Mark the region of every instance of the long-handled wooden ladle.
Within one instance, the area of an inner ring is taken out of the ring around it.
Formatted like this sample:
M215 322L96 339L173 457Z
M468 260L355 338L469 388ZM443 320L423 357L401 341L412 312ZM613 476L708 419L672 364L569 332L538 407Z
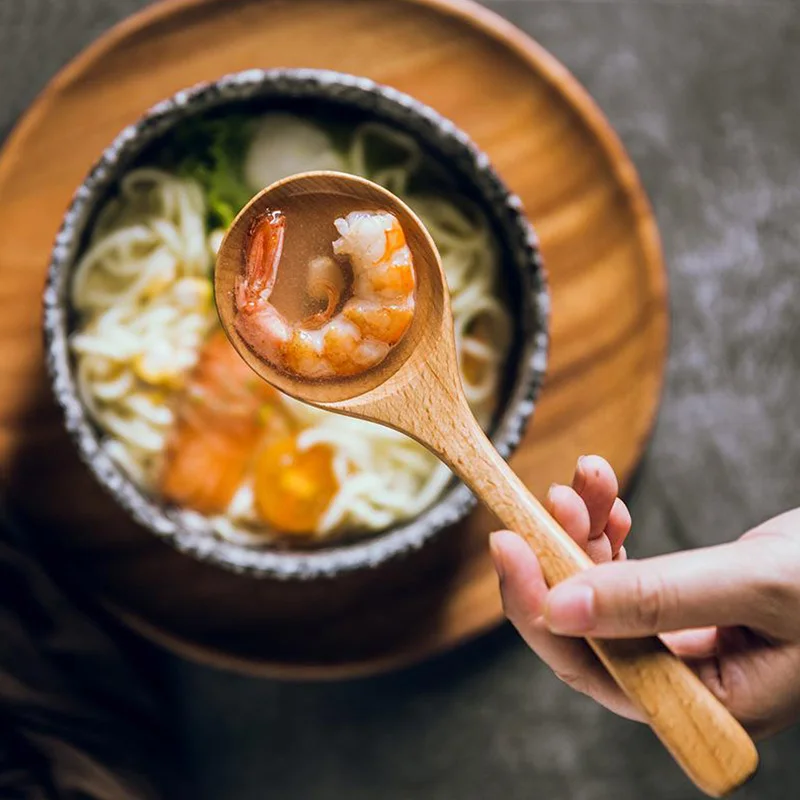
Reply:
M549 586L594 566L590 559L534 497L496 451L475 420L465 400L459 374L448 291L439 255L430 235L412 211L393 194L366 180L331 171L299 174L272 185L253 198L233 222L218 252L215 280L216 303L222 324L237 351L259 376L287 394L321 408L381 423L411 436L435 454L461 478L507 528L519 532L536 553ZM416 311L408 332L380 366L358 377L313 383L281 371L257 356L240 337L233 323L236 312L233 295L234 280L243 268L246 241L253 221L269 210L279 210L318 198L321 193L354 198L365 210L382 209L395 214L404 229L417 274ZM626 640L587 640L602 663L696 785L711 796L723 796L745 782L757 770L758 754L748 734L687 666L654 637Z

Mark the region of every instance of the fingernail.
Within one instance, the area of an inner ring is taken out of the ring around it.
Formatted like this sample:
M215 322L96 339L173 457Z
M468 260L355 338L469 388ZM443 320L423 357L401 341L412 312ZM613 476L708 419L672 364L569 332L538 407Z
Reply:
M566 584L554 587L549 593L545 613L547 624L551 632L558 634L582 634L590 632L596 624L595 613L595 599L593 587L579 584L573 585Z
M489 544L490 552L498 577L501 583L505 575L505 567L503 562L503 558L500 545L500 532L495 532L490 535Z
M549 485L546 495L546 501L550 504L552 504L552 496L554 489L559 485L554 482Z

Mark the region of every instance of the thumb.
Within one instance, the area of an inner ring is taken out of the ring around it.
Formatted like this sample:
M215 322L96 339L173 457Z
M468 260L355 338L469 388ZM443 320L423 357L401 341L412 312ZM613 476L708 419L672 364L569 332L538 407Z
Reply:
M548 595L544 616L549 630L559 634L617 638L642 636L688 628L745 625L773 636L784 636L787 626L795 624L784 611L791 591L791 582L783 579L787 572L762 541L754 538L724 545L636 561L616 562L593 567L555 586Z

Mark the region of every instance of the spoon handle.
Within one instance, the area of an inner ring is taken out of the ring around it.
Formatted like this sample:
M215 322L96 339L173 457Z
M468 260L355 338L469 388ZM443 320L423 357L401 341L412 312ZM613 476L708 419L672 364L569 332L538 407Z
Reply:
M599 659L694 783L711 797L723 796L738 787L755 772L759 760L755 746L743 728L685 664L668 650L657 637L622 640L587 640ZM589 558L527 489L490 443L467 409L441 427L435 443L437 452L499 519L504 526L521 534L538 557L546 582L551 586L593 565Z

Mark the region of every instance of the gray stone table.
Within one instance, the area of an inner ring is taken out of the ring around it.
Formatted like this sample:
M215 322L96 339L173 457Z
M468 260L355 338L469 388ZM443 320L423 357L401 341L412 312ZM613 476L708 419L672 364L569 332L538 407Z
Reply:
M535 37L577 75L607 114L634 159L654 205L663 236L671 284L673 330L667 385L656 433L629 499L636 528L631 549L636 556L731 539L755 522L800 503L800 93L800 4L795 0L493 0L487 4ZM646 730L615 718L559 684L507 629L432 662L392 676L334 685L298 685L245 679L163 656L161 665L196 779L198 799L396 800L412 797L441 800L556 798L560 800L681 800L699 797ZM144 4L146 0L0 0L0 135L4 133L56 69L112 23ZM762 744L763 771L739 797L778 800L800 797L800 736L796 730Z

